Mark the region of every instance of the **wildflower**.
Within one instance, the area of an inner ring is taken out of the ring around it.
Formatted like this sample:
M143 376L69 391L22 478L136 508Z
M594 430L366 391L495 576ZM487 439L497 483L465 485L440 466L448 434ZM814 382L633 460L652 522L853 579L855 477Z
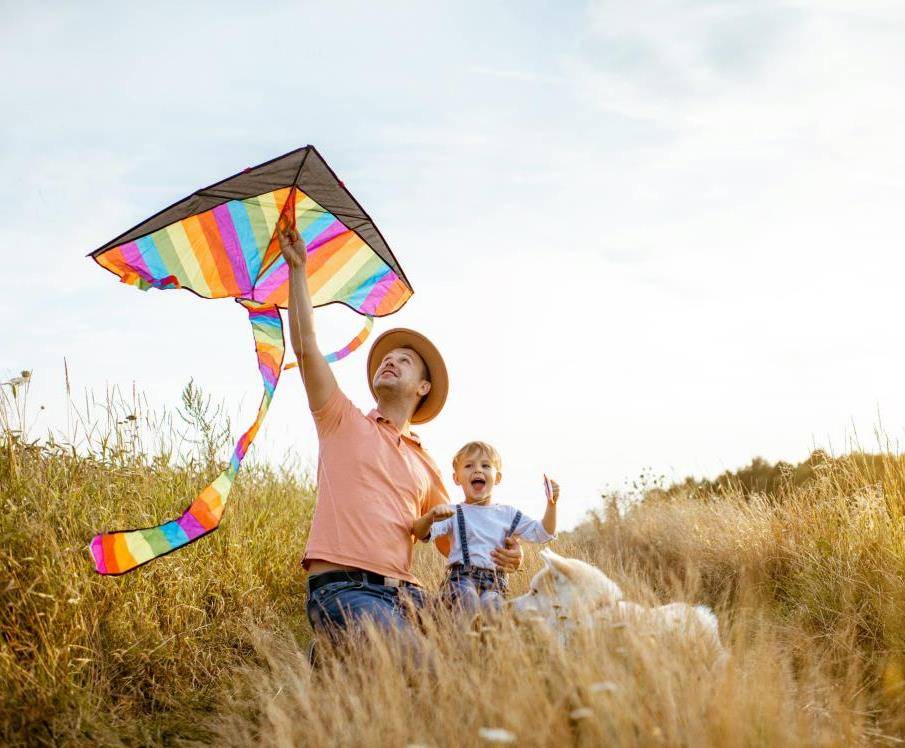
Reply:
M478 737L488 742L509 744L516 742L517 736L512 732L503 728L493 728L483 727L478 729Z
M589 688L591 693L612 693L618 691L618 685L611 681L594 682Z
M593 716L594 714L593 710L587 707L580 707L570 712L570 719L577 721L589 718Z

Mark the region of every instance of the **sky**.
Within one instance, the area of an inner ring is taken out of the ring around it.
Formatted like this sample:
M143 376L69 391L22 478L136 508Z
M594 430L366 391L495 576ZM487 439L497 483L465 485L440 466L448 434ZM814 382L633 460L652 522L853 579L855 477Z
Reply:
M153 408L172 409L190 378L225 407L236 430L251 422L261 392L245 314L229 300L203 302L187 292L136 291L98 267L84 255L160 209L201 187L305 144L314 144L378 224L416 291L403 310L375 325L415 327L436 341L448 364L452 384L445 411L419 431L444 474L457 447L476 438L494 443L503 456L503 480L494 497L538 516L543 510L542 473L561 482L560 526L573 526L611 490L626 490L641 473L673 479L714 475L753 458L801 460L816 446L842 453L856 439L869 450L879 429L895 449L905 432L901 306L905 133L905 7L900 2L727 0L513 2L161 3L16 3L0 0L0 242L7 290L0 298L0 379L32 370L30 432L71 437L74 417L66 404L64 357L73 394L138 391ZM287 371L253 453L255 460L314 459L318 446L297 373ZM360 318L336 304L316 312L322 348L338 348L360 328ZM370 410L363 351L334 365L339 384L364 411Z

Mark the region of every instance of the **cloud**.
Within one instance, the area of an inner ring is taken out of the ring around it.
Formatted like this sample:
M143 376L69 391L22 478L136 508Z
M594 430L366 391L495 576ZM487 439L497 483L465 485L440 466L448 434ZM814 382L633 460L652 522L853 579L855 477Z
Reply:
M702 95L712 95L729 86L752 79L768 64L771 57L791 43L804 30L806 15L801 9L777 2L708 2L700 0L678 2L666 0L637 4L614 3L609 0L597 0L588 6L589 27L582 44L582 61L600 75L608 75L611 81L672 101Z

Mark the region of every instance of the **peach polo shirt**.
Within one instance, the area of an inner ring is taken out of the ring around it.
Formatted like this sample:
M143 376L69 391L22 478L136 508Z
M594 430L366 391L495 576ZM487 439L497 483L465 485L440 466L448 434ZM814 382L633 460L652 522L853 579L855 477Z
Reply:
M412 522L432 507L449 501L438 467L424 449L417 434L404 435L375 409L365 416L338 388L322 407L312 412L319 438L318 493L303 564L315 559L350 566L417 583L411 572L414 542L411 530Z

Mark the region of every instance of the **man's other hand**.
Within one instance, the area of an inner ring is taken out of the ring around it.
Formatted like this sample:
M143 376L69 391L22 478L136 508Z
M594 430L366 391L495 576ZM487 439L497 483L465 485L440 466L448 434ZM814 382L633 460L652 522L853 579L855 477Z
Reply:
M509 573L517 571L522 566L523 556L523 551L520 545L514 537L510 536L504 540L504 545L491 551L491 557L493 561L500 570Z

